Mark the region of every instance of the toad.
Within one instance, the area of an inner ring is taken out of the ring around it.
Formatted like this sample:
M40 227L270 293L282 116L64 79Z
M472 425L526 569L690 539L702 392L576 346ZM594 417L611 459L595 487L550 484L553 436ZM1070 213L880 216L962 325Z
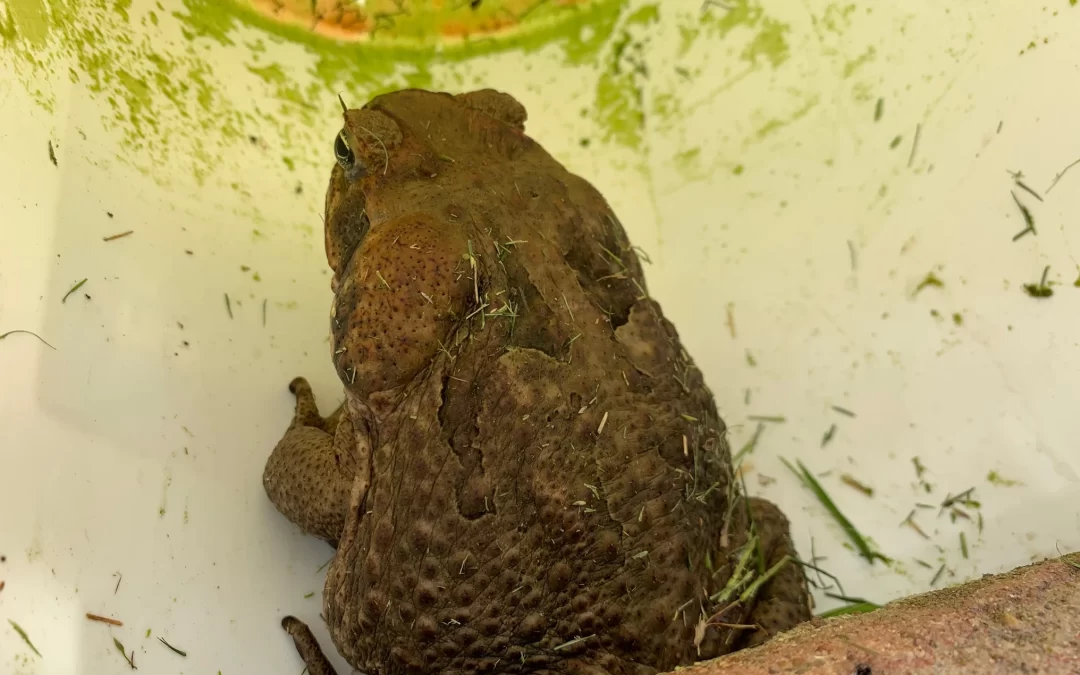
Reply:
M805 579L794 558L785 518L774 505L741 494L713 396L646 286L639 253L599 191L559 163L523 131L527 111L509 95L486 89L458 96L409 89L377 97L361 109L346 109L325 204L325 250L332 271L331 354L346 400L332 416L320 417L310 386L300 377L289 386L296 398L295 417L264 468L264 488L279 511L302 529L335 545L323 592L323 616L335 646L351 666L370 675L406 673L535 673L651 674L758 643L810 617ZM288 616L282 621L312 675L334 672L305 623Z

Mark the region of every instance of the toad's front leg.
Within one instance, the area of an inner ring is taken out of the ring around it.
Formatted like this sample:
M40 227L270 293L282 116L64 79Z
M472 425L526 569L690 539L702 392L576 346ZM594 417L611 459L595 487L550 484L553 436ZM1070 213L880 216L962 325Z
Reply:
M291 521L306 531L332 543L339 539L345 520L357 465L352 421L347 411L340 409L327 418L320 417L309 383L302 378L295 378L289 387L296 397L296 407L292 423L269 457L263 473L264 488L277 509Z

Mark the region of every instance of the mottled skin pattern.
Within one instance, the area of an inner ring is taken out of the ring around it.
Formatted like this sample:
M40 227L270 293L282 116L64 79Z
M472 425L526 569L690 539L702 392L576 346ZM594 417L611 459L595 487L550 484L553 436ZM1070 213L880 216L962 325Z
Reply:
M717 606L707 598L724 588L755 520L766 568L792 552L784 516L767 502L743 499L735 488L723 426L708 388L657 304L648 298L638 257L604 198L584 180L568 172L524 133L525 109L509 96L488 90L457 96L410 90L378 97L361 110L347 110L326 201L326 251L333 272L332 357L347 394L343 409L323 420L305 382L294 380L298 415L267 463L263 483L278 509L304 529L338 545L324 590L324 616L336 647L350 664L370 675L405 673L540 673L651 674L751 645L810 617L801 568L788 564L748 602ZM306 626L289 616L284 622L313 675L332 672Z

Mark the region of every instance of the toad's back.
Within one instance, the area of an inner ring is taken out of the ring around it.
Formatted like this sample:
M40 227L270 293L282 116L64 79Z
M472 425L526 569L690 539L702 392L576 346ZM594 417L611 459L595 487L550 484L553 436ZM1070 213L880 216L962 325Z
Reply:
M603 198L583 180L570 174L518 128L525 119L519 105L493 92L472 99L407 90L376 99L366 108L392 118L402 137L385 145L386 167L365 177L364 204L371 228L348 267L354 278L380 278L339 301L335 329L335 353L349 354L358 335L355 307L382 292L401 294L378 319L434 316L441 335L411 376L388 390L374 391L339 361L352 416L369 422L357 425L357 444L371 446L370 471L359 477L336 558L327 577L325 612L335 643L351 664L369 673L581 672L650 673L728 651L740 637L729 629L697 627L712 613L708 598L728 583L732 553L747 539L746 508L736 509L730 458L712 396L657 305L646 296L638 257ZM389 280L371 262L428 246L460 246L454 266L415 266L407 279ZM432 223L446 233L431 244L431 230L400 226L403 221ZM443 301L423 292L429 283L461 296ZM396 339L419 350L411 328Z

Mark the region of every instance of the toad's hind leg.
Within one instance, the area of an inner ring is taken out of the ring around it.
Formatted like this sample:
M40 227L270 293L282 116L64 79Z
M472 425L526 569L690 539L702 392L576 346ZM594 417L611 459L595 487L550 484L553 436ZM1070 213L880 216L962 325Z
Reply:
M341 536L356 468L352 422L348 414L340 409L324 420L319 414L310 385L302 378L295 378L289 388L296 396L296 408L292 423L269 457L263 473L264 488L277 509L304 530L333 543Z
M750 510L758 535L766 570L779 563L787 556L791 556L771 580L760 589L747 623L757 625L757 629L744 635L737 645L739 649L757 645L811 618L810 597L802 567L796 562L797 555L789 534L789 522L777 506L763 499L751 498L749 502Z
M292 616L286 616L282 621L282 626L292 637L297 650L306 667L307 672L311 675L337 675L336 671L325 656L319 644L307 625Z

